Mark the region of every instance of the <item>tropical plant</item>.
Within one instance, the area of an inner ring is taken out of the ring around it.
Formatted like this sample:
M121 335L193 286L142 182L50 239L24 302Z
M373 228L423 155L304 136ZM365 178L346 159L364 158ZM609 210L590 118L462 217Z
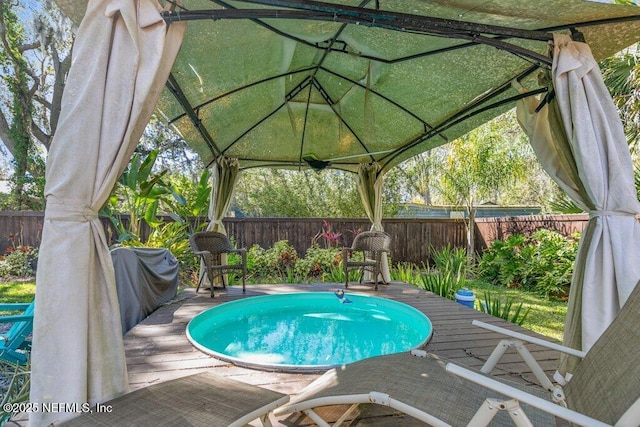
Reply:
M466 279L460 272L456 273L449 271L442 272L437 270L433 271L433 270L421 275L418 285L425 290L448 299L454 300L456 292L465 286Z
M207 217L212 189L210 181L211 174L209 169L204 168L196 182L183 175L174 175L169 178L170 186L174 193L181 195L180 200L185 203L175 202L165 208L170 217L176 221L187 223L188 233L191 234L204 230L206 223L202 222L202 219Z
M443 272L452 271L464 275L466 274L469 267L468 264L467 253L464 248L453 248L448 244L441 249L437 249L430 245L430 254L435 266L438 270Z
M325 248L337 248L341 246L341 241L342 233L332 231L330 223L325 220L322 223L322 228L312 239L312 247L317 245L319 240L323 240Z
M554 231L542 229L534 233L529 240L529 244L532 249L532 257L524 264L523 275L523 284L526 289L547 297L556 297L563 298L567 296L572 278L573 270L578 247L579 234L567 238Z
M400 281L406 283L413 284L417 284L420 276L420 270L418 266L412 263L406 262L398 262L394 267L390 269L390 274L391 280L396 281Z
M338 265L330 267L328 271L322 274L322 282L337 283L345 283L345 275L342 260ZM348 270L349 277L348 282L355 282L359 280L359 270Z
M515 306L515 310L511 311L514 307L514 299L509 297L505 299L493 297L490 292L484 292L484 300L481 300L479 306L480 311L487 313L494 316L521 326L527 317L531 308L527 308L523 311L524 304L522 302Z
M611 94L621 116L625 131L632 150L637 150L640 139L640 132L637 125L640 119L640 98L638 94L638 89L640 86L640 68L639 63L638 44L633 49L629 49L619 54L603 60L600 64L603 73L603 79Z
M571 280L579 238L577 234L567 238L554 231L540 229L528 237L516 233L503 241L495 241L488 250L484 252L478 267L478 274L481 278L497 285L512 287L521 287L547 297L554 297L563 298L567 295Z
M465 223L467 230L467 254L470 258L474 258L474 232L473 227L477 204L487 200L497 201L502 190L509 184L525 176L527 169L527 161L525 150L516 149L513 139L525 140L525 136L514 122L507 126L502 122L495 120L450 143L448 156L441 166L440 171L439 191L446 202L462 206L466 208Z
M157 173L153 173L153 168L158 152L154 150L143 159L138 153L133 156L125 171L121 176L109 200L101 210L101 214L108 217L114 226L118 234L118 241L122 243L131 240L141 240L141 228L143 221L154 229L163 223L157 216L161 201L173 211L178 210L176 206L186 206L186 201L183 196L174 191L164 180L167 170ZM128 222L123 221L122 212L129 214ZM181 220L176 214L175 220Z
M526 239L525 236L518 234L513 234L503 241L498 239L492 243L489 249L484 252L478 266L478 273L480 277L494 284L504 286L510 286L521 283L521 274L522 263L520 253L525 244Z

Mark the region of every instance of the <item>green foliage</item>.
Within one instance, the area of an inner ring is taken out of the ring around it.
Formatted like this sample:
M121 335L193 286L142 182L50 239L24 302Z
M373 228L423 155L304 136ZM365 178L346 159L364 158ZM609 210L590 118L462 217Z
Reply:
M244 215L252 217L359 217L366 216L356 185L354 175L343 171L325 170L321 172L309 171L296 171L261 168L244 171L237 184L232 209L241 211ZM395 180L388 179L383 189L384 215L391 216L396 213L401 193Z
M420 275L420 271L419 267L412 263L406 262L398 262L390 271L391 280L395 281L399 281L416 285L418 282Z
M308 248L304 257L297 260L295 269L297 276L304 280L323 279L331 274L334 278L337 273L335 270L341 265L342 257L341 250L336 248L323 248L315 245ZM344 277L344 272L341 276Z
M258 245L251 246L247 254L247 263L248 273L255 278L261 278L271 281L279 281L283 277L289 277L290 271L295 273L295 267L298 257L296 249L285 240L277 241L271 248L265 250Z
M109 201L101 211L102 215L107 216L117 230L119 243L128 246L160 247L169 249L179 262L181 274L186 281L190 281L199 268L199 263L190 250L188 239L190 234L204 230L207 224L198 222L198 218L207 214L211 189L209 181L210 173L208 169L204 169L196 183L183 176L178 176L167 180L167 172L154 173L153 169L158 155L158 150L153 150L145 157L135 154L119 181ZM141 226L143 222L149 226L151 231L147 239L143 241ZM173 222L165 222L158 217L161 210L172 218ZM129 214L129 222L123 220L123 213Z
M448 245L438 250L432 247L430 251L432 259L434 260L435 268L430 271L427 267L426 274L421 276L420 286L424 289L446 298L451 299L455 299L455 293L460 289L466 287L467 274L468 266L466 252L464 249L458 248L453 249Z
M463 248L452 248L448 243L446 246L438 250L432 246L430 248L430 254L436 268L440 271L450 271L458 273L461 275L467 275L468 264L467 251Z
M38 250L39 249L27 246L19 246L15 247L9 247L3 256L0 256L0 277L28 277L32 276L36 273L33 268L38 256Z
M504 241L498 240L494 241L489 249L483 253L481 260L478 266L478 273L480 277L492 283L503 286L508 286L521 281L521 274L522 262L520 252L525 243L526 239L523 235L515 234L510 236Z
M188 226L188 222L167 222L153 229L144 245L145 247L166 248L175 256L179 263L181 273L189 277L194 272L199 271L199 262L194 256L189 244L187 233Z
M578 236L574 235L570 238L566 238L554 231L541 229L527 238L521 235L512 235L504 241L495 241L492 245L483 255L478 267L479 276L483 279L502 286L521 286L526 289L547 297L557 297L562 298L567 295L571 280L578 244Z
M335 282L344 282L344 274L342 270L342 261L341 250L336 248L322 248L316 245L309 248L303 257L299 257L294 247L285 240L275 242L273 247L265 249L257 245L252 246L247 253L247 259L248 271L253 281L259 282L292 283L300 283L306 281L316 280Z
M522 288L506 288L502 286L497 286L482 280L475 279L471 279L467 281L466 287L474 291L479 300L486 291L505 299L511 299L515 301L523 303L523 310L530 309L530 311L522 326L533 331L560 341L562 340L564 324L566 318L567 306L567 302L553 299L550 300L537 294L527 291Z
M620 115L631 150L637 152L640 139L640 131L637 125L640 115L638 88L640 84L640 68L638 58L637 44L636 48L627 50L623 53L611 57L601 61L600 65L602 70L603 79L611 94Z
M204 230L207 224L199 222L201 218L206 217L208 213L210 199L212 187L210 181L210 169L204 168L196 183L182 175L177 175L170 177L170 185L174 193L181 195L181 199L185 203L174 203L170 205L170 214L174 220L187 223L189 235Z
M345 275L343 266L342 261L337 265L333 266L333 265L329 267L328 272L323 273L321 278L322 282L326 282L345 283ZM359 270L349 270L349 282L354 282L359 280Z
M455 293L466 285L468 271L466 253L465 249L452 249L449 245L439 250L431 247L431 254L435 264L434 268L430 268L423 264L422 268L410 263L400 263L391 269L391 276L392 280L397 280L412 284L435 294L452 300L455 299Z
M465 275L460 275L460 271L456 272L450 271L442 271L432 270L420 276L420 281L418 285L427 291L432 292L437 295L453 300L454 301L457 290L465 286L466 280Z
M128 166L121 176L107 204L101 209L101 214L107 216L114 225L118 233L118 241L123 242L130 240L140 240L142 222L146 223L152 228L158 227L163 223L158 217L158 211L161 203L168 207L174 212L186 204L186 200L165 182L166 170L159 173L153 173L153 167L159 152L155 149L143 159L138 153L133 156ZM122 212L129 214L129 222L125 224L121 216ZM181 220L180 216L173 214L174 220Z
M523 312L524 303L520 302L515 308L516 309L512 312L514 305L514 298L508 297L504 300L501 298L496 298L489 292L484 292L484 300L481 300L479 306L481 311L521 326L527 317L531 309L529 306Z
M12 404L25 403L29 401L30 379L30 368L29 364L23 366L10 364L0 360L0 396L2 396L2 400L0 404L0 425L4 425L12 416L17 415L17 413L5 411L12 406L6 404Z
M34 120L34 107L31 101L35 92L31 87L33 83L32 71L26 58L24 46L26 40L23 27L14 11L16 7L9 2L0 2L0 25L2 32L3 49L0 49L0 77L9 97L8 108L11 119L8 124L1 114L4 125L8 125L8 137L10 141L5 141L12 149L14 173L11 178L12 192L8 202L10 208L19 210L24 209L41 209L44 205L44 162L41 154L32 140L32 124Z

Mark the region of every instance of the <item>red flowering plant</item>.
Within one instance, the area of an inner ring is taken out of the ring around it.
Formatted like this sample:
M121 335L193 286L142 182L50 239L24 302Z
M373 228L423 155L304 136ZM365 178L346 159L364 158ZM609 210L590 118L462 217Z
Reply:
M312 242L313 244L317 243L318 238L321 238L324 242L325 248L336 248L340 247L342 233L332 231L331 226L328 221L324 220L322 224L322 230L317 233Z

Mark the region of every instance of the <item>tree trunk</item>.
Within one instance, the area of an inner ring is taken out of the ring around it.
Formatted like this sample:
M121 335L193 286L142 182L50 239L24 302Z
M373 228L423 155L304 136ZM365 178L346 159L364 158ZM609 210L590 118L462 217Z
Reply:
M467 255L469 262L469 266L475 265L475 224L476 208L473 206L467 206L467 219L466 223L467 237Z

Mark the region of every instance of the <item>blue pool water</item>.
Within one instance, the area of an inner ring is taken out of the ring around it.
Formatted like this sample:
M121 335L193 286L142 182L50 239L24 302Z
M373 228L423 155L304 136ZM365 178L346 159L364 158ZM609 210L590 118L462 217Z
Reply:
M252 297L214 307L195 316L187 326L187 336L194 346L204 352L239 365L289 371L306 371L321 370L370 357L406 351L420 346L429 340L432 334L432 325L428 317L414 308L399 302L371 296L312 292Z

